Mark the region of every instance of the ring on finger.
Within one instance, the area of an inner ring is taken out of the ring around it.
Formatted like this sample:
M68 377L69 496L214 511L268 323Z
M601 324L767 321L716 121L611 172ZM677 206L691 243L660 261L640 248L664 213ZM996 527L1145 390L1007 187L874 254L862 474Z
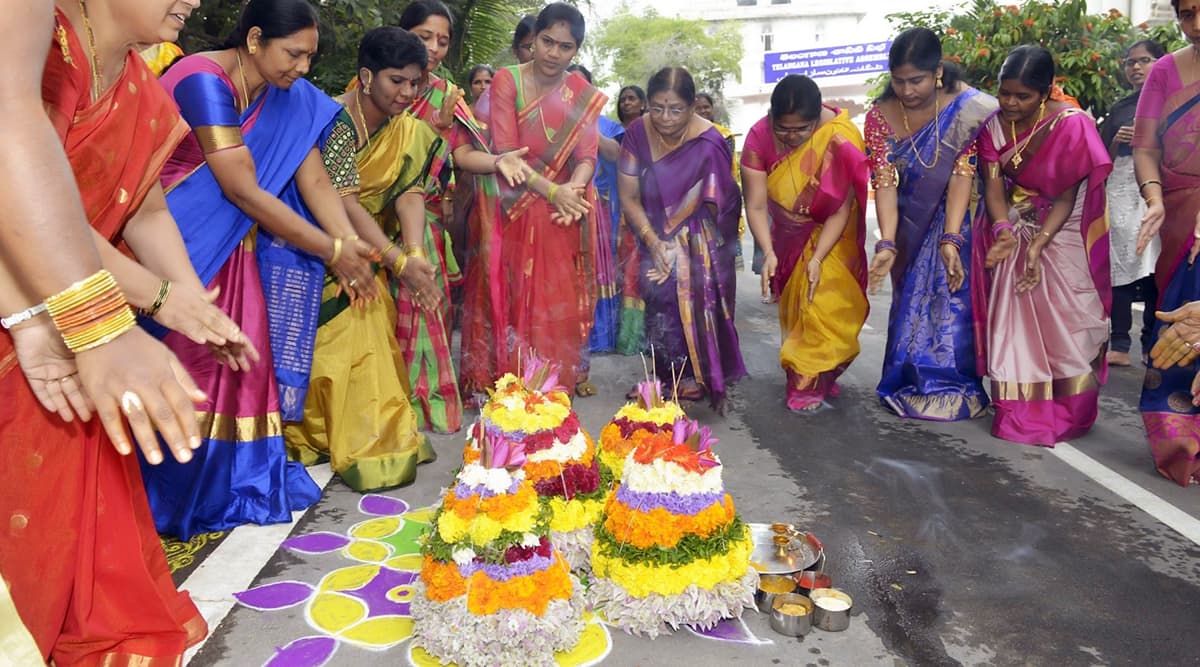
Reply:
M140 397L136 392L131 390L125 392L121 395L120 400L122 410L126 416L130 416L131 413L136 411L140 412L144 412L144 406Z
M355 287L357 283L357 279L351 279L349 283L349 285L351 288Z

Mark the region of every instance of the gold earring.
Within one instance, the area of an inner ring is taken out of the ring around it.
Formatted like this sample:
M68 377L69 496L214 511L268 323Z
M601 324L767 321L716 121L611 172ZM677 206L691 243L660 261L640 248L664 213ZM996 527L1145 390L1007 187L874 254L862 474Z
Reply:
M1043 99L1040 104L1039 109L1039 114L1043 114L1045 109L1046 101L1047 100Z
M941 89L943 86L943 82L942 75L938 74L936 78L935 85L937 89Z
M371 85L373 81L373 74L368 71L367 79L363 86L363 92L368 95L372 94L371 93Z
M255 55L257 51L257 47L254 45L249 45L248 48L248 53L251 55Z

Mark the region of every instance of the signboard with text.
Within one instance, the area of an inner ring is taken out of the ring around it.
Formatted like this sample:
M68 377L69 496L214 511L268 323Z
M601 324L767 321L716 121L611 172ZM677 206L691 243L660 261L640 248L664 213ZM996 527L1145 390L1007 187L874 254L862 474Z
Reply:
M773 84L789 74L799 74L815 79L861 74L873 74L887 70L887 57L891 41L780 52L767 52L764 57L764 83Z

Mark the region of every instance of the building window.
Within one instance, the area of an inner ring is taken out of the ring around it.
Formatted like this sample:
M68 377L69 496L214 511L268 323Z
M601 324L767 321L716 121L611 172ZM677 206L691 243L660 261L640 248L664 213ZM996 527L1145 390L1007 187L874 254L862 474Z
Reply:
M768 25L763 26L762 41L764 52L768 52L773 50L773 36L771 27Z
M757 0L737 0L737 6L757 6Z
M790 4L792 0L771 0L771 4L774 5Z

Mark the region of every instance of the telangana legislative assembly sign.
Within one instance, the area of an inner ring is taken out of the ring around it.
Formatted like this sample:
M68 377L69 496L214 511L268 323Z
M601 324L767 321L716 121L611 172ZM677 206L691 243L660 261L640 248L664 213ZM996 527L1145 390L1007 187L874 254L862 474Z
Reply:
M859 74L873 74L887 70L887 56L892 41L878 42L791 51L769 52L764 55L764 84L774 84L788 74L800 74L816 79Z

